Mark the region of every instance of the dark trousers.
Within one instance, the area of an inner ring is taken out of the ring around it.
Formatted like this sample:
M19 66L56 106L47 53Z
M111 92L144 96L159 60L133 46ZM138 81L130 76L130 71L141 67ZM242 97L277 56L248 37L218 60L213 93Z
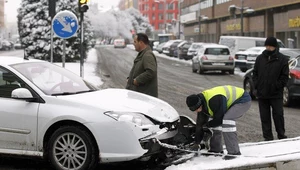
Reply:
M285 133L284 116L283 107L283 103L282 99L259 99L258 102L259 102L259 106L260 116L262 128L263 136L265 139L266 140L273 140L274 138L272 132L272 127L271 112L272 114L272 115L275 127L277 134L278 139L281 139L286 138Z

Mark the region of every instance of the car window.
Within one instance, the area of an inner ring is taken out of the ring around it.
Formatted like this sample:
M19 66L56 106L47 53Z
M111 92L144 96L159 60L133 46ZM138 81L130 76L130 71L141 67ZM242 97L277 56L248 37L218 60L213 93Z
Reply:
M215 55L229 55L230 54L229 49L225 48L208 48L206 49L204 54Z
M93 86L86 82L80 77L69 71L63 68L50 63L44 62L46 63L41 63L39 62L35 63L31 62L33 63L25 63L13 65L12 67L19 71L22 74L30 81L46 94L50 95L62 93L73 93L92 90L95 90Z
M188 44L184 44L183 47L184 48L188 48L192 45L190 44L186 43Z
M16 89L21 87L20 79L15 75L7 70L0 68L0 97L9 98L11 98L11 95L12 91Z

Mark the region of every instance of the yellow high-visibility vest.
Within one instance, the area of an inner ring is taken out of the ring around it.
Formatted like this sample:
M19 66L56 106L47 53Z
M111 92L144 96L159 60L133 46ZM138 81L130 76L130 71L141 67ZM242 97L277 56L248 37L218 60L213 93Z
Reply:
M207 102L207 106L209 113L210 116L213 116L213 113L210 107L209 106L209 100L216 95L222 95L226 97L227 101L227 109L231 106L233 102L234 102L241 97L244 93L244 89L238 87L227 85L223 86L220 86L209 89L202 92L203 95Z

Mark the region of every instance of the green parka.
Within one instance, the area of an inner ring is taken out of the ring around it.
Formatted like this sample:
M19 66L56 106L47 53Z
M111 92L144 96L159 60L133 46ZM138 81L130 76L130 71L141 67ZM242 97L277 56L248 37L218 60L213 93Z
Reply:
M150 95L156 97L158 97L158 90L157 69L157 63L156 58L151 49L148 45L144 50L140 51L134 61L134 63L129 75L127 83L126 88L127 89L139 92ZM134 78L138 82L139 86L135 86L133 83Z

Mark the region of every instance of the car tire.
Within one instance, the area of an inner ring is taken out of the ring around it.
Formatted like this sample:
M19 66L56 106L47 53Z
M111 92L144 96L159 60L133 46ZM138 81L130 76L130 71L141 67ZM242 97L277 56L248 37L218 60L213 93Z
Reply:
M88 169L94 169L98 163L98 152L95 146L97 146L93 140L92 136L82 127L74 126L63 126L58 129L54 132L50 138L47 148L48 153L48 157L52 166L56 169L60 170L69 169L83 170ZM82 159L77 159L80 157ZM70 162L67 160L71 160Z
M239 69L243 72L245 72L249 69L245 68L241 68Z
M230 69L229 74L232 74L233 75L235 71L234 69L232 70L231 71Z
M251 86L253 86L249 79L245 79L244 84L244 90L248 92L253 100L257 98L256 97L254 94L252 89L255 89Z
M204 74L204 72L203 67L202 69L199 63L199 74Z
M285 85L283 92L283 106L284 106L288 107L289 106L291 102L291 98L289 94L289 90Z

